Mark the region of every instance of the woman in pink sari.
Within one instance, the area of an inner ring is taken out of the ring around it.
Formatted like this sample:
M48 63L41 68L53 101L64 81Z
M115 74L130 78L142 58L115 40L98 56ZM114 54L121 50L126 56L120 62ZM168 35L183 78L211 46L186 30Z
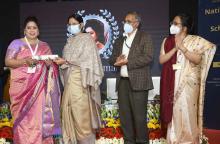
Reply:
M11 110L14 121L13 134L13 143L18 144L37 144L48 143L52 144L53 142L52 136L61 134L59 114L60 95L58 79L58 72L57 65L48 60L47 61L39 60L34 60L32 56L48 55L52 54L50 48L46 42L41 41L38 39L39 33L39 25L37 19L34 17L28 17L24 23L24 33L25 37L23 38L12 41L7 50L5 61L6 65L10 68L11 73L9 95L10 93L11 106Z
M188 15L184 14L178 14L173 20L170 30L171 36L165 38L161 46L160 61L163 65L161 77L160 99L161 103L161 113L162 127L165 132L167 127L167 140L168 144L199 144L199 139L202 135L203 125L203 110L204 102L205 84L208 73L214 54L215 54L216 46L212 43L199 36L193 35L189 35L191 28L192 23L191 19Z

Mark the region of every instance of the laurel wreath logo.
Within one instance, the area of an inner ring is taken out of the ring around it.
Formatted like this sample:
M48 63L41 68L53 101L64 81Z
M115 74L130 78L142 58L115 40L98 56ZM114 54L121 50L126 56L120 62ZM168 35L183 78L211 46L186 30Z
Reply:
M84 23L85 25L87 20L94 19L99 21L103 23L104 25L105 32L109 33L108 34L108 38L105 44L105 47L99 51L101 57L105 59L107 59L111 56L113 47L113 45L115 41L119 36L120 32L119 33L119 28L117 20L115 20L115 18L108 10L104 9L100 9L99 12L101 13L97 15L95 14L91 14L85 15L85 10L81 10L77 11L77 14L81 15L83 17Z

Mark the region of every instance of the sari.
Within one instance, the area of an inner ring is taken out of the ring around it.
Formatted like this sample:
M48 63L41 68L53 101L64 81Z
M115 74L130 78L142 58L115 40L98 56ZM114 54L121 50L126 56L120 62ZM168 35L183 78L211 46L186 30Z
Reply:
M90 34L86 33L81 33L77 35L69 38L63 50L63 58L67 60L66 64L61 65L62 74L63 78L64 90L62 98L61 107L62 126L63 138L64 144L94 144L96 137L95 135L98 128L99 129L101 125L100 115L101 99L99 85L101 84L103 75L103 70L100 57L98 51L98 49L95 43Z
M176 52L170 59L170 60L163 64L162 71L161 70L160 88L160 114L161 124L162 136L165 137L166 137L167 131L167 126L169 122L170 122L172 118L173 108L174 87L175 77L175 70L173 70L172 65L176 63L177 56ZM163 45L164 45L164 53L167 53L175 47L175 38L172 34L171 36L167 37L166 40ZM166 83L169 81L169 84Z
M57 65L52 63L48 68L44 61L39 61L36 66L36 70L35 73L27 73L28 69L26 65L16 68L10 68L11 75L10 78L10 85L9 92L11 103L10 110L11 108L12 116L14 121L13 130L13 144L37 144L48 143L52 144L53 142L52 136L61 134L60 122L59 113L60 97L60 93L58 79L59 75ZM19 39L15 39L17 40L12 41L7 50L6 59L21 59L32 56L31 52L26 43ZM51 51L47 43L39 41L39 46L36 55L44 55L51 54Z
M192 35L188 35L183 41L184 46L186 47L189 52L194 52L202 56L201 61L198 65L194 64L187 59L179 49L177 52L176 59L176 63L180 63L181 67L180 69L175 70L174 90L173 99L172 113L171 118L168 125L167 136L167 142L170 144L199 144L199 139L202 135L203 123L203 110L204 104L205 84L209 69L216 50L216 46L210 42L198 36Z

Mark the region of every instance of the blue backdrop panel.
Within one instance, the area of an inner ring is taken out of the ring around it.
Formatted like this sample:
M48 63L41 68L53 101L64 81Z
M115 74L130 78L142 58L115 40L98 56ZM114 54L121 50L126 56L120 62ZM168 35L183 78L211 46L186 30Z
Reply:
M211 129L220 129L220 111L219 113L220 107L220 1L218 0L199 0L198 13L198 34L203 37L217 45L217 50L211 67L209 73L207 80L206 87L205 103L204 116L204 126Z

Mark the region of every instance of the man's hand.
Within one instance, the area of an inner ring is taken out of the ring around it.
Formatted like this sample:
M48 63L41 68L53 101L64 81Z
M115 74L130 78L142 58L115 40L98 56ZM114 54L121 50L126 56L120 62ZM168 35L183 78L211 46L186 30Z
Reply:
M122 66L127 64L128 62L128 60L127 60L125 55L119 55L121 56L117 57L116 62L115 61L114 66Z

